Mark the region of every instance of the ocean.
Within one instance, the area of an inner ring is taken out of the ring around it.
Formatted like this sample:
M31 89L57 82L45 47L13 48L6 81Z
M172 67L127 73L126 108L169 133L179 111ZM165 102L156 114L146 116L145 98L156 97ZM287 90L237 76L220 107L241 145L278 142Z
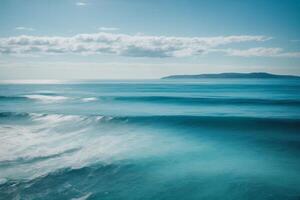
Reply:
M154 80L84 81L56 82L52 84L21 84L5 83L0 84L0 199L30 199L115 200L171 200L228 199L233 200L300 199L300 79L202 79L200 80Z

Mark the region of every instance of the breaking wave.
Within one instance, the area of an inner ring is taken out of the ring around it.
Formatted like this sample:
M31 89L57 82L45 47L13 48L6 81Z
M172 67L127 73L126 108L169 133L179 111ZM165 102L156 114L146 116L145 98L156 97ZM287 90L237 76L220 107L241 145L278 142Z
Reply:
M179 146L183 146L183 150L186 144L176 137L171 138L155 133L150 133L139 128L133 129L129 132L123 128L128 125L129 118L94 116L64 115L60 114L17 113L9 112L2 112L0 115L0 138L3 144L0 148L0 170L6 175L0 178L11 180L18 179L32 179L55 171L59 169L70 168L81 168L95 163L110 164L119 161L141 157L146 157L152 155L159 155L167 152L171 152ZM13 120L14 124L4 123L8 120ZM161 149L154 149L154 145L160 145Z
M191 97L169 96L113 96L91 97L83 97L79 98L75 97L70 97L58 95L51 93L43 93L39 94L32 94L16 96L0 96L0 101L31 100L46 103L55 103L64 102L70 100L88 103L86 102L105 101L121 101L134 103L137 102L148 103L171 104L194 105L247 105L260 106L258 105L267 106L300 106L300 101L296 99L268 99L246 98L233 98L211 97Z
M41 101L46 103L59 102L65 101L71 98L68 97L62 96L55 96L43 95L39 95L36 94L32 95L24 95L24 97L27 97L25 98Z

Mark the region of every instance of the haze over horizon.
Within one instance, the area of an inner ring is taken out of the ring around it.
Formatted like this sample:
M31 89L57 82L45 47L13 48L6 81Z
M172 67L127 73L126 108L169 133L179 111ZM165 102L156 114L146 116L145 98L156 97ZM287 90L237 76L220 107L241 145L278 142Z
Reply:
M127 0L101 1L91 0L43 1L31 0L27 1L13 0L2 0L0 4L0 80L27 79L56 79L60 80L71 79L149 79L178 74L192 74L234 72L265 72L277 74L300 75L300 12L300 0L280 1L225 1L217 0L200 2L195 0L174 2L170 0L162 1L149 1Z

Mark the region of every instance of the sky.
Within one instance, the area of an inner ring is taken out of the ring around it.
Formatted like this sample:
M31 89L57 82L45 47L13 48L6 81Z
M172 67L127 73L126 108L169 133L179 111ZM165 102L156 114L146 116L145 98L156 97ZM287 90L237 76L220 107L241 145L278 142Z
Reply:
M203 0L55 0L0 0L0 80L33 79L55 79L59 80L74 79L153 79L175 74L191 74L233 72L266 72L278 74L300 75L300 0Z

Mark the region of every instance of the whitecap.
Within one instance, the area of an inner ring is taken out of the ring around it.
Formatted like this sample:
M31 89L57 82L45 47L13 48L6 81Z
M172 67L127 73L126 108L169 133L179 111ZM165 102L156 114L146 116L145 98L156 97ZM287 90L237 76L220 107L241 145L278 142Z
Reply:
M97 116L95 117L96 121L99 121L105 117L103 116Z
M0 178L0 185L2 185L6 183L7 181L8 180L4 178Z
M97 98L93 97L89 97L85 98L80 99L84 102L88 102L97 101Z
M0 178L17 179L31 179L51 173L57 170L66 168L77 169L97 163L101 163L108 164L130 159L137 159L152 156L159 156L172 152L180 147L180 149L188 149L189 143L183 142L183 138L169 137L150 131L132 128L126 129L122 126L94 126L90 123L100 120L105 122L107 117L97 116L92 117L72 115L50 114L32 114L31 117L36 123L31 124L7 125L6 124L0 125L0 139L3 143L0 147L0 161L5 164L11 161L16 161L14 165L4 166L0 169ZM159 145L161 148L154 148Z
M80 197L76 198L72 198L71 200L85 200L89 198L92 194L93 193L88 193Z
M60 102L70 99L69 97L61 96L55 96L43 95L39 95L35 94L33 95L24 95L25 98L26 96L26 98L40 101L44 103L49 103Z
M34 121L38 121L54 123L66 122L70 121L73 122L84 120L84 117L76 115L70 115L54 114L50 114L46 115L42 114L32 113L30 115Z

